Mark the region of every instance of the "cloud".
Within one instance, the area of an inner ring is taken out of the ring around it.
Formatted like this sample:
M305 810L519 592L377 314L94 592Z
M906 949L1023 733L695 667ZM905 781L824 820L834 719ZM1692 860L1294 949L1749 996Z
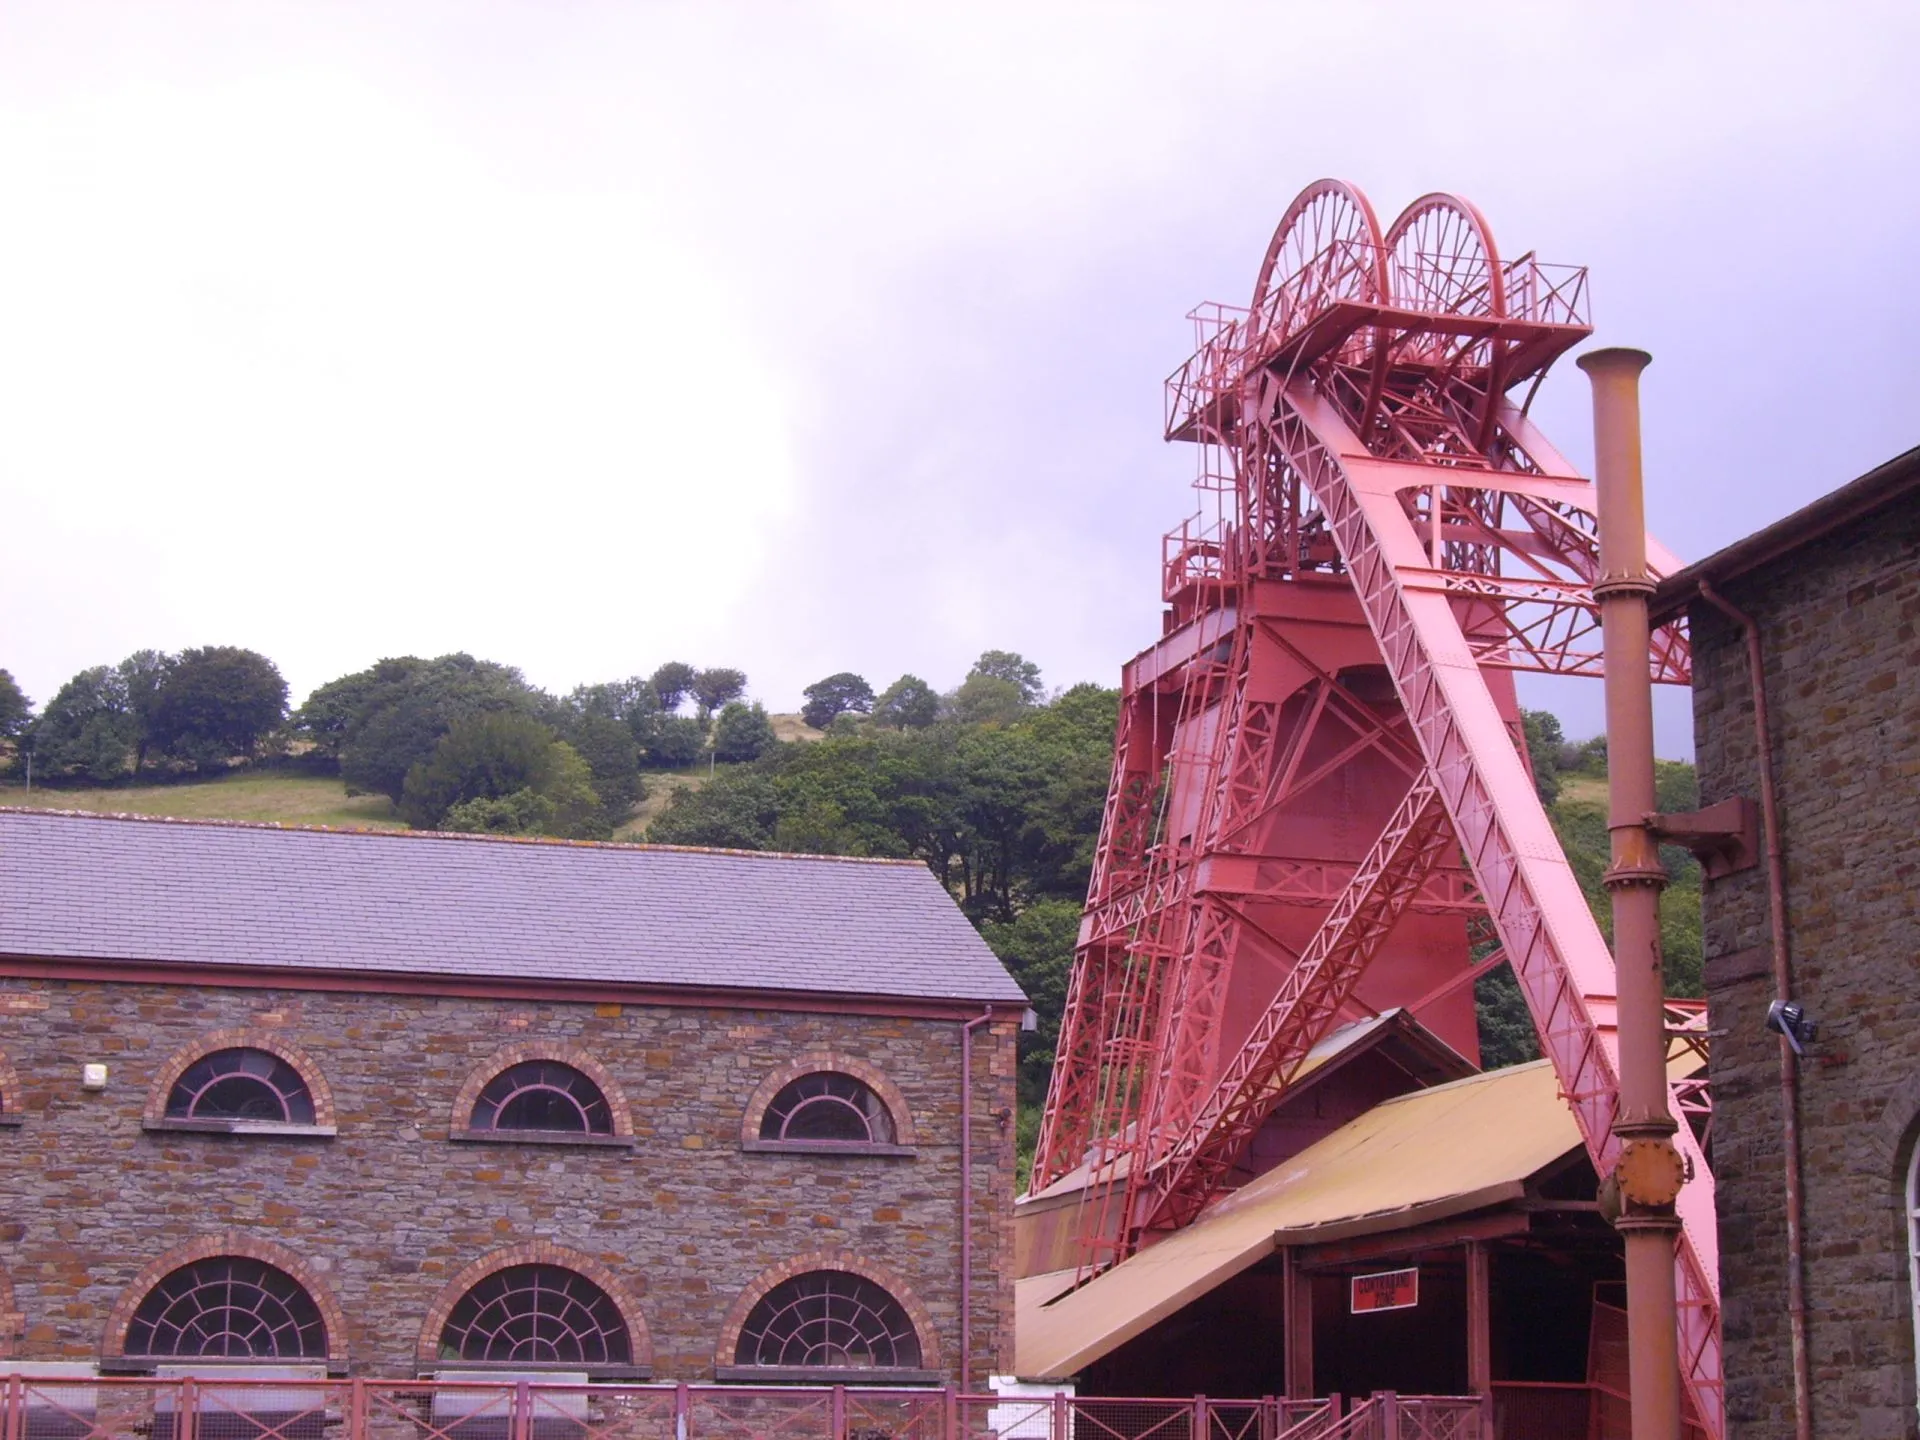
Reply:
M776 709L833 669L954 681L986 645L1023 649L1057 682L1104 679L1157 634L1158 537L1187 511L1191 458L1159 442L1159 383L1191 343L1182 313L1200 299L1244 300L1271 227L1296 189L1326 172L1362 183L1384 214L1436 187L1474 197L1508 251L1591 264L1601 339L1654 350L1646 391L1653 523L1682 554L1704 554L1906 446L1916 300L1896 277L1920 216L1904 174L1920 136L1903 69L1920 31L1910 7L1451 5L1218 5L624 5L194 6L10 11L0 45L0 184L26 202L0 239L0 380L21 420L0 434L0 471L21 536L1 583L7 662L41 696L72 670L144 646L238 640L277 656L299 690L386 652L470 647L559 687L683 658L742 666ZM1572 459L1586 455L1586 391L1572 372L1550 379L1535 413ZM1564 699L1570 734L1598 726L1595 686Z

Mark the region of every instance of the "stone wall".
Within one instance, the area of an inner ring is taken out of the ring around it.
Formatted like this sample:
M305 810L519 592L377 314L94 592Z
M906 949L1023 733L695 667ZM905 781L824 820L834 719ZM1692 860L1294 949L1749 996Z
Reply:
M1821 1030L1801 1073L1806 1275L1816 1434L1870 1439L1915 1435L1914 1351L1902 1196L1920 1105L1920 727L1920 499L1911 497L1724 588L1726 597L1761 623L1786 865L1790 944L1796 994ZM1777 1039L1762 1027L1772 990L1765 867L1713 883L1704 896L1706 967L1713 1035L1714 1169L1718 1192L1729 1430L1733 1440L1792 1436L1793 1406L1785 1275L1784 1191ZM1759 790L1744 638L1720 613L1699 602L1691 608L1697 753L1703 804Z
M958 1378L960 1025L956 1020L607 1004L520 1005L465 997L0 979L0 1063L17 1077L0 1099L20 1123L0 1129L0 1303L17 1317L13 1353L26 1360L112 1356L142 1286L186 1256L242 1243L306 1281L328 1314L338 1360L359 1375L411 1376L452 1281L486 1261L572 1253L641 1317L632 1337L659 1379L710 1380L723 1330L741 1298L806 1256L855 1255L871 1273L893 1277L937 1367ZM324 1082L334 1137L207 1134L152 1128L155 1089L196 1049L259 1042L298 1059ZM908 1106L909 1155L785 1153L743 1150L742 1115L766 1076L800 1053L839 1054ZM974 1032L974 1385L1012 1355L1011 1246L1015 1024L1009 1019ZM592 1062L631 1146L453 1141L457 1099L506 1058L547 1054ZM104 1091L82 1089L82 1064L110 1067Z

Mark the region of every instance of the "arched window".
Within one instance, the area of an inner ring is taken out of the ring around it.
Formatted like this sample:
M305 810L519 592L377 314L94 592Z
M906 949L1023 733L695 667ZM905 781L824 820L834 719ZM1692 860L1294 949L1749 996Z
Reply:
M905 1308L881 1286L859 1275L839 1270L817 1270L800 1275L775 1286L755 1304L741 1330L735 1357L735 1365L789 1369L917 1369L921 1363L921 1344Z
M1916 1140L1908 1171L1905 1199L1908 1234L1911 1305L1916 1351L1916 1374L1920 1380L1920 1140Z
M846 1074L823 1071L804 1075L785 1085L768 1105L760 1127L761 1140L820 1144L893 1144L896 1137L892 1118L881 1099L869 1086Z
M499 1073L480 1090L469 1123L474 1131L528 1131L611 1135L615 1127L608 1101L594 1081L574 1067L556 1061L536 1060L517 1064Z
M217 1256L190 1263L168 1274L141 1300L128 1327L123 1351L129 1356L240 1359L282 1359L323 1360L328 1356L326 1328L319 1307L298 1281L280 1269L247 1257Z
M482 1363L630 1365L632 1346L628 1328L615 1301L603 1290L578 1272L557 1265L527 1264L498 1269L480 1280L453 1305L439 1339L442 1360Z
M232 1048L213 1051L187 1067L169 1091L165 1107L166 1119L262 1121L307 1125L315 1124L315 1104L305 1080L289 1062L262 1049Z

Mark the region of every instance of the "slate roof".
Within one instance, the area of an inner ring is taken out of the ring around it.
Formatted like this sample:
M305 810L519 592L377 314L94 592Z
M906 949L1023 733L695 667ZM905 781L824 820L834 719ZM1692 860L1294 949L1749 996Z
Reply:
M486 837L349 831L0 809L0 955L543 982L741 989L1025 1004L1021 991L924 864L643 846L525 842Z

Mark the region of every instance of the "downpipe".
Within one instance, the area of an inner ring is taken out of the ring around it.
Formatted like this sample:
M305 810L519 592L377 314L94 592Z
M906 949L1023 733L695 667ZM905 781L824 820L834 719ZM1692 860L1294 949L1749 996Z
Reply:
M964 1023L961 1028L962 1069L960 1143L960 1188L959 1211L961 1250L960 1349L960 1387L965 1392L971 1385L972 1333L972 1182L973 1042L974 1030L994 1018L994 1011L989 1006L982 1014Z
M1610 865L1604 876L1612 907L1619 1056L1619 1092L1613 1134L1620 1143L1614 1172L1602 1180L1617 1199L1616 1228L1622 1233L1627 1283L1631 1432L1635 1440L1681 1440L1681 1403L1675 1269L1680 1223L1675 1206L1684 1178L1684 1162L1672 1139L1678 1127L1669 1105L1659 899L1668 881L1647 819L1656 811L1652 725L1649 598L1655 586L1647 565L1638 384L1650 356L1639 350L1610 347L1579 357L1593 390L1600 579L1592 586L1602 621L1608 752Z
M1792 1000L1792 978L1785 899L1784 846L1776 799L1762 647L1758 625L1752 617L1720 596L1706 580L1698 582L1698 595L1742 629L1746 644L1763 826L1766 834L1766 871L1769 896L1769 925L1775 998L1784 1004ZM1788 1309L1793 1377L1796 1440L1811 1440L1811 1385L1803 1263L1803 1198L1800 1130L1798 1116L1798 1059L1786 1034L1778 1038L1778 1067L1781 1107L1786 1219Z

